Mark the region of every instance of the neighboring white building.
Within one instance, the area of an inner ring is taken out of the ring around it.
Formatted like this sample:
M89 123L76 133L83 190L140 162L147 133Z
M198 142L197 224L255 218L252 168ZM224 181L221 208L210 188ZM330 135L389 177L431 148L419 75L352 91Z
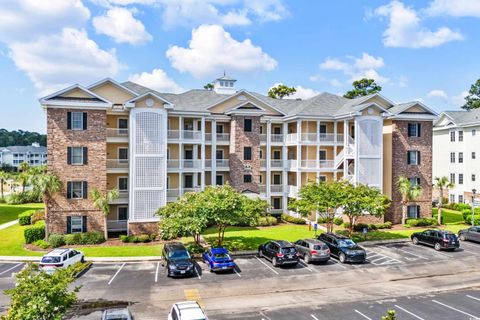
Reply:
M37 143L34 143L30 146L16 146L0 147L0 164L5 164L10 165L17 169L21 162L25 162L32 166L39 166L47 163L47 147L41 146Z
M433 177L447 176L455 186L444 197L448 196L449 202L466 202L471 203L472 189L476 189L480 194L480 110L473 110L471 111L446 111L441 114L439 120L434 124L433 135Z

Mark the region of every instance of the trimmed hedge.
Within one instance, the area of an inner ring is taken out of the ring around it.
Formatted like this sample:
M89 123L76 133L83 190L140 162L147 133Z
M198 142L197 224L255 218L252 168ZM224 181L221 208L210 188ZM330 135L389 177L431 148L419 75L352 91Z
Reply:
M286 214L282 214L281 217L281 218L283 221L295 224L306 224L306 222L305 220L301 218L297 218Z
M48 243L52 248L56 248L65 245L65 243L64 236L60 234L50 234L48 238Z
M343 221L343 219L339 217L337 217L333 219L333 224L337 225L338 226L342 225Z
M421 226L434 226L438 225L437 220L438 219L432 218L421 218L417 219L407 219L406 224L412 227Z
M44 209L39 209L34 212L34 213L31 217L31 224L35 224L38 221L45 220L45 213Z
M82 235L79 233L75 233L77 234L68 234L64 235L64 240L66 245L77 245L82 244Z
M85 233L81 233L61 235L63 239L63 244L70 245L92 245L99 244L105 242L104 234L101 232L87 232Z
M44 240L38 240L34 242L34 246L35 245L40 248L42 249L46 249L50 247L50 245Z
M359 223L354 226L354 231L360 232L361 231L366 227L368 231L370 231L382 229L391 229L392 227L392 223L388 221L389 222L374 224L369 224ZM350 223L348 222L344 222L343 225L344 228L347 229L350 227Z
M45 237L45 225L44 221L40 221L34 224L36 225L29 227L28 227L24 230L24 234L25 242L28 244L33 243L38 240L43 240Z
M142 235L135 236L131 235L133 236L122 235L120 236L120 240L125 243L147 243L152 241L156 239L157 235L153 234L140 234Z
M264 216L266 217L262 217L258 218L256 222L251 225L252 226L270 226L278 224L278 220L276 217L268 216Z
M35 210L27 210L27 211L20 213L18 216L19 225L28 225L32 224L32 217L35 213Z

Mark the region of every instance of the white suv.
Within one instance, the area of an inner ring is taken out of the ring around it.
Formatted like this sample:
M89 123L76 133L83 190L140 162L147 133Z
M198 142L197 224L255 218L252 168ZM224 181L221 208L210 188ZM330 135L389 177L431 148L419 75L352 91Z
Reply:
M40 262L40 267L46 272L51 274L58 268L66 268L78 262L84 262L84 254L81 252L76 250L65 248L59 248L54 250L43 256Z
M207 317L202 309L199 304L195 301L187 301L183 302L179 302L174 304L168 316L168 320L207 320Z

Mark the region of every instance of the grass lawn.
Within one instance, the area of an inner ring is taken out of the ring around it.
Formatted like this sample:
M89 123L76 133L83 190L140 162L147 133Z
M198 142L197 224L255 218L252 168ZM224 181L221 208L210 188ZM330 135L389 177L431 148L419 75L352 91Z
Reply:
M29 204L14 205L4 204L0 204L0 224L2 224L11 221L16 220L19 214L25 211L33 209L39 209L43 208L43 204L41 203L31 203Z
M443 223L445 224L456 223L460 223L464 221L462 213L459 211L443 208L442 211ZM437 218L438 212L438 208L434 208L433 207L432 212L434 218Z
M23 234L24 230L27 226L21 226L17 224L11 227L1 230L0 231L0 256L39 256L44 255L40 252L36 252L28 250L24 248L25 242Z

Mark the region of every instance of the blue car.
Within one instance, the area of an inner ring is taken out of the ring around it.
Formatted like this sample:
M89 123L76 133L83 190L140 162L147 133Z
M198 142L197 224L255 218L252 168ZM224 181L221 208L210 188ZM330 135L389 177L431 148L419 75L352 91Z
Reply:
M219 248L212 248L202 254L202 259L208 266L211 272L222 271L233 270L236 268L236 264L230 256L227 249L221 247Z

